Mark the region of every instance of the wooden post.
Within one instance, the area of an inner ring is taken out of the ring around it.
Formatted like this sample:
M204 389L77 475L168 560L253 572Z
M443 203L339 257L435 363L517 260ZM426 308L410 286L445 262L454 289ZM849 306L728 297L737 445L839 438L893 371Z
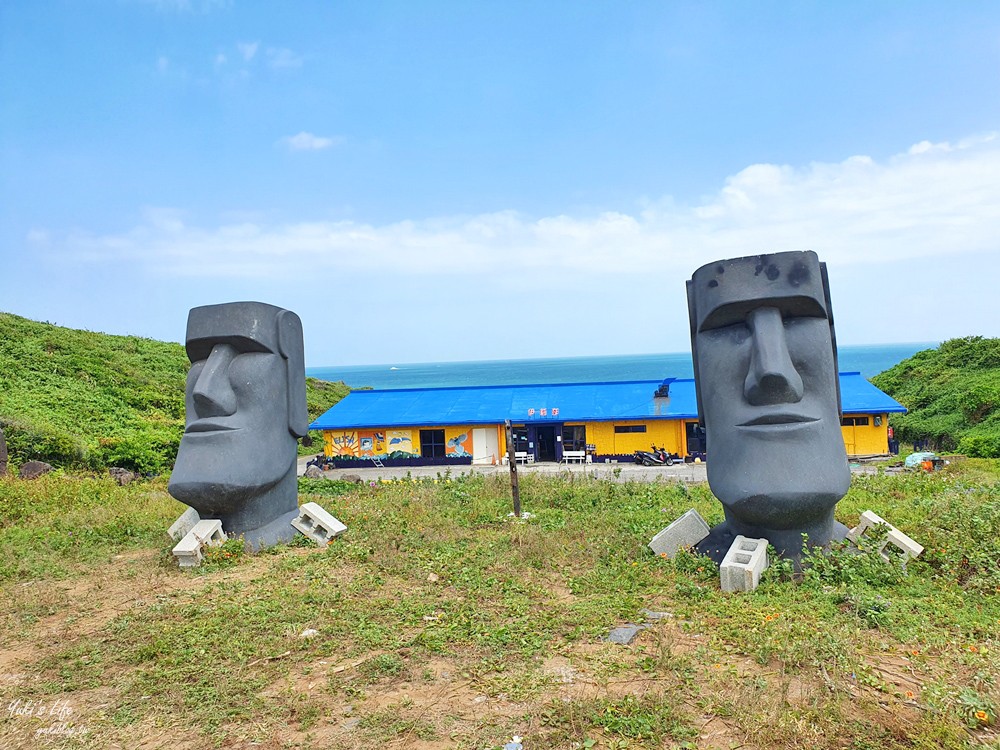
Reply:
M513 436L512 426L510 420L505 420L505 425L508 459L510 468L514 513L516 517L521 518L521 513L516 455L516 448Z

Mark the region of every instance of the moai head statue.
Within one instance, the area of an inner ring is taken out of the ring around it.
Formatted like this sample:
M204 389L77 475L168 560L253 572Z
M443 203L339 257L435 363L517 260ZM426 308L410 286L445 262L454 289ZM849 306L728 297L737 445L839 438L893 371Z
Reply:
M307 434L303 338L300 318L291 311L258 302L237 302L193 308L188 317L186 348L191 364L186 387L186 426L168 488L170 495L196 509L202 518L219 519L228 535L243 535L248 546L254 550L292 539L296 531L289 524L297 516L297 439Z
M699 268L687 284L694 370L699 412L707 433L708 477L710 487L724 507L725 519L697 548L719 562L736 534L767 539L783 554L797 559L802 550L802 535L807 534L809 545L824 545L844 538L848 529L834 520L834 506L849 489L850 473L840 426L840 399L836 344L826 268L812 251L779 253L718 261Z

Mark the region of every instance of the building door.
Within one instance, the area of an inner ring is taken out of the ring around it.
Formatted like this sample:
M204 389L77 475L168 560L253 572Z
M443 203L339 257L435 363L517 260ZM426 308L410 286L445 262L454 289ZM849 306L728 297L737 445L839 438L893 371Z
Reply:
M537 444L536 453L536 461L547 461L552 462L556 461L556 426L549 425L536 427L536 440Z
M706 449L705 431L698 422L685 422L686 454L705 453Z
M499 447L497 430L494 426L487 428L477 428L473 430L473 464L484 464L499 463L501 459L499 452Z

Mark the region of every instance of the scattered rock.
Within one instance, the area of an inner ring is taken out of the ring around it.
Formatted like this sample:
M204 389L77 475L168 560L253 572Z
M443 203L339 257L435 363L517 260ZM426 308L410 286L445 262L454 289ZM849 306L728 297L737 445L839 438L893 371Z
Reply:
M138 475L131 471L121 467L109 467L108 471L110 475L116 482L120 486L124 486L138 479Z
M648 621L657 621L675 617L672 613L668 612L652 611L644 608L641 613L646 619Z
M606 640L612 643L623 645L629 645L641 631L647 627L645 625L627 624L627 625L615 628L611 630Z
M305 477L314 479L317 478L322 478L323 474L319 467L315 465L311 465L306 468L304 475Z
M309 628L300 633L299 637L304 639L308 639L319 635L319 631L313 628Z
M356 474L344 474L339 478L343 481L358 483L361 483L362 480L360 476Z
M430 573L427 578L427 582L435 583L439 581L439 577L438 575L434 573Z
M53 471L53 467L47 463L33 460L22 464L19 471L19 477L22 479L35 479L42 475Z

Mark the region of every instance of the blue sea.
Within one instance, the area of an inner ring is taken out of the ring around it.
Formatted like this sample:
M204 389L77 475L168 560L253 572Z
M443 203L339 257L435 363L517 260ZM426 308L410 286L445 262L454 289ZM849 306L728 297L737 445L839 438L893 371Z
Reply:
M653 354L431 363L389 363L377 365L306 367L306 375L328 381L343 381L352 388L370 387L376 389L457 387L466 386L597 382L664 379L668 377L689 378L694 376L690 352L669 354ZM843 372L859 372L868 379L922 350L936 348L937 342L856 346L840 346L839 351L839 369Z

